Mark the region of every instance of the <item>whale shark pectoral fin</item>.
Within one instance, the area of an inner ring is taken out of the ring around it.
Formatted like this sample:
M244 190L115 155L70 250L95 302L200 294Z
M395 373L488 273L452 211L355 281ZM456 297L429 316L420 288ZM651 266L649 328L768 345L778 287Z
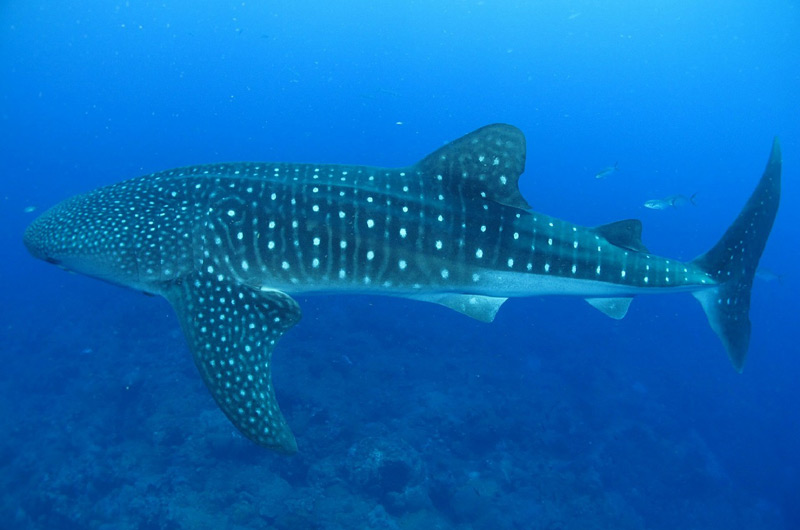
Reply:
M485 296L481 295L457 294L438 294L432 295L409 296L408 298L420 301L436 303L459 312L465 315L480 321L489 323L493 321L498 311L507 298Z
M632 297L621 297L619 298L586 298L586 301L595 308L611 318L619 320L625 317L632 301Z
M271 354L278 339L301 318L300 307L291 297L280 291L258 291L222 276L197 272L170 286L166 294L177 314L198 368L205 383L220 408L241 433L257 444L288 454L297 452L296 441L278 406L271 379Z

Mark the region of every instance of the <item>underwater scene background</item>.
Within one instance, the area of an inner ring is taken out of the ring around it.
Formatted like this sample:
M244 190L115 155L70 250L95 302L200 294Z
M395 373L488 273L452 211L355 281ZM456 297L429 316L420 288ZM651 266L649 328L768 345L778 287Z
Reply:
M0 529L426 528L453 529L791 529L800 527L800 361L798 357L798 164L800 157L800 10L791 0L741 1L342 1L148 2L9 0L0 3L0 159L3 177L0 228ZM222 161L287 161L399 166L413 163L445 143L494 121L511 123L525 132L529 151L520 190L535 210L590 226L636 217L644 222L644 241L654 253L689 261L713 245L738 213L761 175L773 136L780 136L784 159L782 204L753 289L751 346L743 374L736 373L697 303L687 294L636 297L626 319L613 321L575 297L509 299L490 325L435 305L381 296L297 296L304 318L282 338L275 351L273 376L280 405L298 440L299 454L285 458L244 439L220 412L199 377L172 309L164 300L61 271L28 255L21 241L25 228L41 211L72 195L135 176L179 166ZM661 209L644 207L646 200L688 197Z

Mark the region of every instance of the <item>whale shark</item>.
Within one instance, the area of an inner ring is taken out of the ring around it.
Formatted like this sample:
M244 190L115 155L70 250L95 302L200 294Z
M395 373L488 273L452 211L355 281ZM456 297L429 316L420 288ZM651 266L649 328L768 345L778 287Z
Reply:
M522 131L510 125L493 123L447 144L411 166L395 168L304 163L217 163L172 169L120 182L63 201L41 215L25 231L24 242L32 255L65 269L166 298L176 312L198 370L216 403L241 433L255 443L289 455L297 451L297 442L277 404L271 376L272 353L279 338L302 318L294 295L301 293L386 295L439 304L488 323L508 298L547 295L578 295L611 318L623 318L634 296L688 291L699 301L735 368L741 372L750 340L749 306L752 282L777 212L780 198L781 154L776 137L764 172L746 205L717 243L707 252L688 263L655 255L643 245L641 221L629 219L589 228L532 210L517 186L525 167L526 143Z

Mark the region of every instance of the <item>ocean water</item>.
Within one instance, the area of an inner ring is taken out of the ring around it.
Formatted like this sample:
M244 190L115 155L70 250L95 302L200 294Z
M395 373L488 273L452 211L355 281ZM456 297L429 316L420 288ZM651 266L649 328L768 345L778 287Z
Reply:
M798 162L800 153L800 10L791 0L741 1L322 1L152 2L6 0L0 4L0 156L3 177L0 210L0 528L7 529L606 529L800 529L800 361L798 357ZM689 260L711 247L735 217L763 171L773 136L780 135L784 159L782 204L752 292L752 342L743 374L736 373L697 303L688 294L637 297L625 319L612 321L577 298L541 297L509 300L490 325L437 306L403 299L359 296L297 297L304 319L280 340L273 358L278 400L298 440L299 454L286 458L244 440L218 409L198 375L172 310L166 301L62 271L27 254L21 235L37 214L63 199L100 186L170 167L220 161L302 161L394 166L410 164L464 133L493 122L512 123L526 133L529 155L520 190L536 210L590 226L632 217L643 220L645 243L654 253ZM645 200L697 193L697 204L662 210L644 209ZM619 170L604 179L593 178L600 169L617 164Z

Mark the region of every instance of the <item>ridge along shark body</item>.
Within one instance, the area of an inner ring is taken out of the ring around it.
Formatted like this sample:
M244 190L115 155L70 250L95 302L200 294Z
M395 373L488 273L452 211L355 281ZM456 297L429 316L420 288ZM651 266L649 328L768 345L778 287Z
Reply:
M480 129L445 146L410 167L393 169L360 166L276 163L241 163L200 165L156 173L102 188L67 200L40 216L25 232L25 242L32 255L91 276L167 298L176 311L199 370L213 397L233 424L253 442L288 454L297 451L296 442L278 407L271 380L271 355L277 340L300 319L301 311L291 294L312 292L385 294L438 303L482 321L490 321L507 297L556 294L581 296L610 316L622 319L634 294L689 291L699 300L737 370L742 368L749 341L750 325L748 315L752 281L779 205L781 160L776 138L765 172L750 200L716 246L695 261L684 263L650 254L640 240L641 222L632 219L589 229L533 211L517 189L526 154L524 134L510 125L495 124Z

